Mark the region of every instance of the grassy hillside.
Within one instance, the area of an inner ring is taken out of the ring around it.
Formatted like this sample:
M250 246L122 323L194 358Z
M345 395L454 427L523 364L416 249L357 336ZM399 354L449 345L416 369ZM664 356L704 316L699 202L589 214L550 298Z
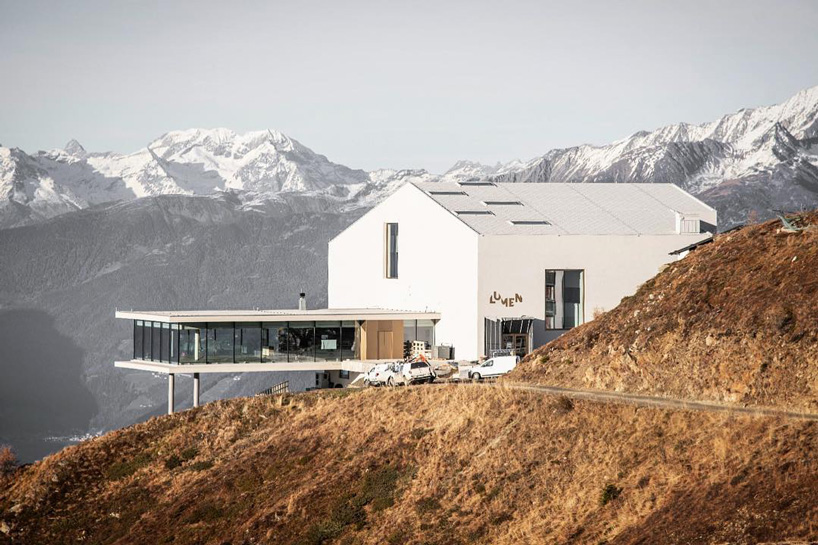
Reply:
M701 247L642 285L634 296L625 298L618 307L536 351L515 372L510 379L556 385L650 393L669 396L818 411L818 211L793 220L807 228L799 233L782 233L778 219L718 236L713 243Z
M814 453L818 445L818 427L804 422L596 404L489 386L441 386L302 394L295 396L229 400L149 421L69 448L16 472L0 491L0 543L351 543L752 543L815 537L814 524L818 519L818 481Z

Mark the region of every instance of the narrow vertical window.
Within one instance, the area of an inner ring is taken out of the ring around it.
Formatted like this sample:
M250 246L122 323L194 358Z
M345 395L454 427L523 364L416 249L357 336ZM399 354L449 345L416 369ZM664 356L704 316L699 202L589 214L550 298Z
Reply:
M567 330L584 323L584 307L583 278L584 270L545 270L545 329Z
M556 329L556 271L546 271L545 292L545 329Z
M386 223L386 261L385 266L386 274L386 278L393 279L398 278L398 223Z
M563 302L564 308L563 312L564 318L563 329L569 329L582 324L584 320L583 314L582 281L582 271L575 270L573 271L565 271L563 283Z
M143 321L139 320L134 320L134 359L143 359L143 332L144 328L143 325Z

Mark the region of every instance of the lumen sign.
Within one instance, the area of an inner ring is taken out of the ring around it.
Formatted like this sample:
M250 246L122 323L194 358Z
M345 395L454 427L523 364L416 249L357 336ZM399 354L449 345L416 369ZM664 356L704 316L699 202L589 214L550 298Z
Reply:
M514 296L503 297L500 293L494 291L489 298L489 304L501 304L506 307L513 307L517 303L523 303L523 297L519 293L515 293Z

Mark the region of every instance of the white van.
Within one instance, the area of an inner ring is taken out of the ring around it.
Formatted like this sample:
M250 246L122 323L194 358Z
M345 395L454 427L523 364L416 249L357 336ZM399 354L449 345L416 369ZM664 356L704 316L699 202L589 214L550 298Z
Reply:
M495 356L476 366L471 368L468 373L469 380L480 380L486 378L495 378L508 373L516 367L520 360L520 356Z

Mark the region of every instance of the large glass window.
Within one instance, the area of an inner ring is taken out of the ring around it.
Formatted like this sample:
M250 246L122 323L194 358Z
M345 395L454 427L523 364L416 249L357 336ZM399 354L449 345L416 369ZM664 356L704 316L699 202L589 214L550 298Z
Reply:
M147 360L151 360L152 348L152 337L153 325L151 321L143 321L143 341L142 345L143 351L143 359Z
M433 320L417 320L417 331L416 340L424 342L426 346L425 349L430 350L434 345L434 324Z
M404 320L403 324L404 338L404 344L407 342L411 342L417 339L417 320Z
M545 329L569 329L584 323L583 270L547 270L545 274Z
M315 356L317 361L336 361L341 359L341 321L334 321L320 322L316 323L315 335L316 337L316 343Z
M169 358L169 362L174 363L179 363L179 342L180 328L179 324L170 324L170 337Z
M417 338L417 320L404 320L403 325L403 330L404 334L403 341L403 352L404 358L412 357L413 343Z
M409 357L416 353L417 350L431 350L435 342L434 334L435 322L432 320L404 320L403 325L403 349L404 357Z
M179 349L179 361L182 363L205 363L206 345L206 324L200 324L192 323L182 325L180 330Z
M343 321L341 328L341 360L360 359L358 344L356 340L356 327L354 321Z
M582 271L577 271L573 270L564 272L563 292L564 312L564 329L568 329L574 327L583 323L582 294Z
M556 329L556 271L546 271L545 292L545 325L546 329Z
M288 362L288 357L287 353L288 343L287 323L283 322L263 322L261 332L262 356L262 362Z
M290 322L288 333L288 353L290 362L305 361L315 361L315 329L314 322Z
M234 329L233 324L216 323L214 324L208 324L207 333L207 363L232 363L234 360Z
M161 323L157 322L152 322L151 343L151 360L156 361L160 361L161 357Z
M386 261L385 266L386 274L386 278L394 279L398 278L398 223L386 223Z
M236 323L234 344L235 346L235 362L252 362L257 363L261 361L261 328L259 323Z
M170 362L171 336L170 323L160 323L160 361L166 362Z
M133 341L134 345L133 356L134 359L143 359L143 321L139 320L134 320L134 337Z

